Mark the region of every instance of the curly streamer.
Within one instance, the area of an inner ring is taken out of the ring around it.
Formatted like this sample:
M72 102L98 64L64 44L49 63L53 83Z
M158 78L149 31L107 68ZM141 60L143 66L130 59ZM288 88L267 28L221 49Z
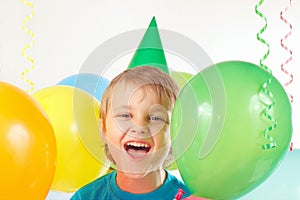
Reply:
M289 151L292 151L293 149L293 142L290 143Z
M22 56L23 56L31 63L31 67L22 72L21 75L22 79L31 86L30 89L27 89L26 92L31 93L34 89L34 83L25 77L26 73L27 74L35 68L34 63L34 59L29 56L25 51L31 47L35 42L35 40L34 42L35 34L24 25L34 16L34 5L31 3L25 0L22 0L22 2L32 9L30 15L27 16L22 22L22 28L32 39L33 40L22 48Z
M260 93L265 94L271 102L269 103L265 101L264 101L262 97L261 100L265 105L266 106L262 113L264 117L273 122L273 125L264 130L263 134L265 138L269 140L269 143L267 144L262 145L263 150L264 149L270 149L276 147L276 143L273 138L269 133L270 132L277 127L277 120L271 115L267 112L270 110L274 107L275 103L273 94L267 88L271 83L271 78L269 78L266 82L265 81L261 87L260 92ZM255 5L255 13L265 21L265 24L260 31L256 34L257 40L263 43L263 44L267 46L267 51L260 60L260 64L261 68L262 68L269 73L272 74L272 72L263 62L268 56L270 52L270 47L268 43L262 38L261 39L261 35L266 29L268 24L267 23L267 19L258 9L262 4L265 1L261 0Z
M289 36L290 38L292 31L292 25L288 22L286 18L283 17L283 12L288 12L286 11L290 8L288 7L287 7L284 9L285 10L280 12L280 18L283 22L289 26L290 30L280 41L282 48L290 54L290 56L286 61L281 64L281 71L285 73L290 79L283 85L286 86L290 85L293 81L293 74L288 71L285 67L286 65L292 61L292 55L293 55L292 51L282 42L288 39ZM290 99L291 104L293 101L293 95L289 94ZM289 5L291 6L291 0Z
M288 22L286 18L283 17L283 11L285 14L291 5L291 0L290 1L289 6L288 6L283 10L280 13L280 18L285 24L289 26L290 30L280 41L282 48L290 54L290 56L286 61L281 64L281 71L291 78L283 85L286 87L292 83L293 81L293 74L288 71L285 67L286 65L292 61L292 55L293 55L292 51L282 42L288 39L289 36L290 38L292 31L292 25ZM293 100L293 95L289 94L290 101L292 104ZM293 141L292 143L291 141L289 150L292 151L293 149Z

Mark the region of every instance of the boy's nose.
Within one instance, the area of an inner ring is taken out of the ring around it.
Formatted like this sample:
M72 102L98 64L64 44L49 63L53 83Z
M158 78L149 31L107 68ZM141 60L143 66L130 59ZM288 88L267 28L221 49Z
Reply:
M132 137L143 137L149 134L149 131L147 126L142 126L134 125L130 128L129 133Z

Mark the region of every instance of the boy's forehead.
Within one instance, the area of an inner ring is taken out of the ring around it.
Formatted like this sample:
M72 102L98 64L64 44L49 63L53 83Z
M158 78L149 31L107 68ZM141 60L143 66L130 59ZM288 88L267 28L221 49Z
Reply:
M153 100L153 101L158 103L161 104L165 104L165 98L161 96L158 94L156 89L153 88L155 87L152 83L152 85L148 84L140 85L133 83L127 83L129 82L122 84L117 84L112 92L111 97L111 106L115 107L116 106L120 106L120 104L127 105L133 100L138 101L142 101L146 96L150 96Z
M153 93L154 97L156 96L154 90L148 85L140 85L132 83L128 83L120 84L121 83L117 84L112 92L111 98L111 102L117 101L119 102L120 100L125 101L129 101L134 95L138 94L142 95L145 93Z

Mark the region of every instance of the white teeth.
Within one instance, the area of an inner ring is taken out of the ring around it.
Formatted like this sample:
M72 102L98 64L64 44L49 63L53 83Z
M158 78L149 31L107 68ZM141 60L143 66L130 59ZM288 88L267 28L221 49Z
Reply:
M138 142L129 142L125 145L137 147L142 147L146 148L151 147L147 144Z

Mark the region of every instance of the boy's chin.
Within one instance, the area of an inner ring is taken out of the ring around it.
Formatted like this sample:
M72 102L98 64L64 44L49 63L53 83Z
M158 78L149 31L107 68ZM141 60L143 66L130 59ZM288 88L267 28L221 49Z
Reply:
M145 176L150 173L161 170L163 167L162 168L163 163L161 162L154 162L158 160L148 159L150 160L145 159L145 160L137 162L133 162L132 160L126 160L126 161L121 163L117 163L117 170L122 173L129 177L136 178L141 178Z
M142 159L132 159L132 157L125 152L122 153L124 154L120 154L117 158L116 161L116 166L117 170L125 174L125 173L132 177L142 177L154 171L157 171L163 168L163 164L164 164L163 160L165 160L165 156L163 157L156 154L149 155Z

